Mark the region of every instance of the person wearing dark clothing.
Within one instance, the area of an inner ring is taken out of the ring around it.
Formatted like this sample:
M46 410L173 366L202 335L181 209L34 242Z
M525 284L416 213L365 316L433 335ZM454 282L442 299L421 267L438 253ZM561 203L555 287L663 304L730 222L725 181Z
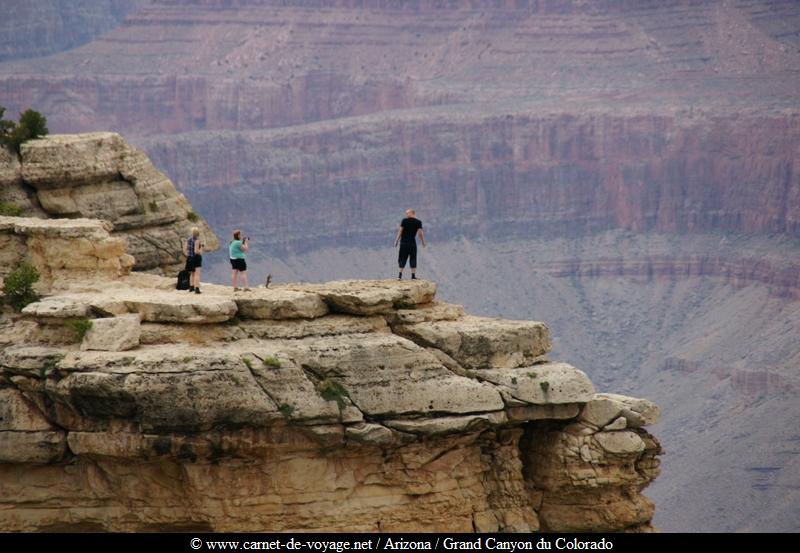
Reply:
M426 248L422 222L416 218L414 209L409 209L405 211L407 217L402 220L396 236L395 247L400 246L398 259L399 271L398 279L402 279L402 275L406 264L409 260L412 274L412 279L416 279L417 255L417 250L416 237L419 235L422 246Z
M189 292L194 292L200 295L200 282L202 263L202 255L204 246L199 238L200 232L198 227L193 227L191 236L187 241L186 252L187 258L185 270L191 272L190 281L190 285Z

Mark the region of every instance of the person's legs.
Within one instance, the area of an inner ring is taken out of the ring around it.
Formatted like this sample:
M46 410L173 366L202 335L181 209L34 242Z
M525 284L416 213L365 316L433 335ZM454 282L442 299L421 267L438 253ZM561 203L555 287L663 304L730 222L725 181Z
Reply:
M417 252L416 243L410 249L410 264L412 276L412 279L416 279L417 257Z
M410 253L408 246L405 243L401 242L398 256L399 274L397 278L402 279L402 274Z
M237 284L238 272L235 268L232 271L232 287L236 290L237 288Z
M200 293L199 287L200 283L201 275L201 267L196 267L194 272L192 276L194 283L195 293Z
M240 274L243 282L244 290L246 291L250 291L248 282L247 273L245 269L244 271L240 271Z

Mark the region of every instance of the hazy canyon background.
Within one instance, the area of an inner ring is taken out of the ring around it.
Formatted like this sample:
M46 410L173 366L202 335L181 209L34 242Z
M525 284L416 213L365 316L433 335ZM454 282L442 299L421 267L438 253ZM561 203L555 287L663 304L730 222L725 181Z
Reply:
M667 531L800 531L800 194L800 4L790 0L673 1L487 0L3 0L0 27L0 102L12 115L30 106L47 115L51 132L117 131L144 149L223 238L238 226L253 238L250 278L260 284L268 271L276 281L393 277L396 272L392 238L405 207L416 207L431 245L420 257L420 275L438 281L440 296L479 314L546 321L554 332L554 356L586 370L599 389L647 397L661 405L664 420L652 430L664 442L663 474L647 492L657 504L656 525ZM224 251L208 256L207 275L220 282L228 279Z

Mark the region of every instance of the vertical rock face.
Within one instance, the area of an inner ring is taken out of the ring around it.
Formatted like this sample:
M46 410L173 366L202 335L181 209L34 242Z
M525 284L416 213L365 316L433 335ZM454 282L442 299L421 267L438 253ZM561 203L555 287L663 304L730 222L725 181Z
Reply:
M69 2L46 0L3 0L3 17L0 21L0 61L22 58L30 58L49 54L78 46L117 26L127 13L143 2L139 0L74 0Z
M112 235L127 241L127 252L135 257L135 269L172 273L183 264L182 244L193 226L199 227L203 241L208 252L218 248L219 242L206 223L195 214L185 197L176 191L171 182L155 168L144 153L131 147L116 133L91 133L80 135L54 135L22 144L20 158L4 150L0 155L0 180L4 201L17 207L25 214L57 218L90 218L108 221Z

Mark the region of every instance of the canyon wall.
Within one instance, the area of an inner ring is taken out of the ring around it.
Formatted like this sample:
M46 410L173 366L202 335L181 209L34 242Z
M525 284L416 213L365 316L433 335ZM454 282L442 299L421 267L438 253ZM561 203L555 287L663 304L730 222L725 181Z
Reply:
M52 0L3 0L3 17L0 21L0 61L24 58L33 58L58 52L84 44L119 25L127 13L144 2L140 0L80 0L76 1Z

